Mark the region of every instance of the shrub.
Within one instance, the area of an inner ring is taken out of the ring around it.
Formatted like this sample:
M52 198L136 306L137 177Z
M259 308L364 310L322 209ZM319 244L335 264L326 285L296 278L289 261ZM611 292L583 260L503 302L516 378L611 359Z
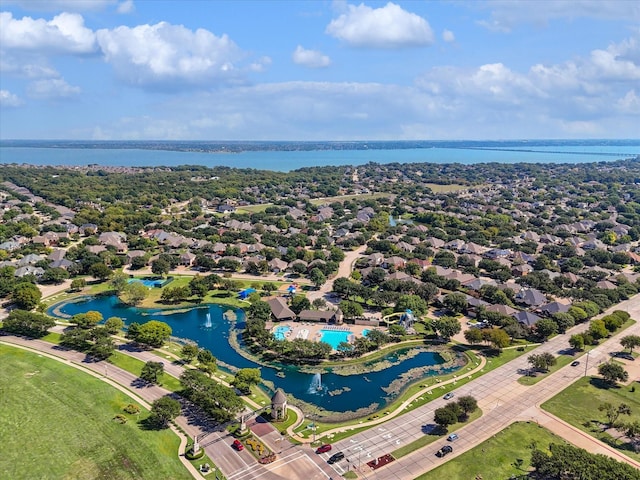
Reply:
M132 415L136 415L140 413L140 409L137 405L133 404L128 404L124 409L125 412Z
M122 414L118 414L112 419L118 423L123 424L124 424L127 422L127 418L123 415Z

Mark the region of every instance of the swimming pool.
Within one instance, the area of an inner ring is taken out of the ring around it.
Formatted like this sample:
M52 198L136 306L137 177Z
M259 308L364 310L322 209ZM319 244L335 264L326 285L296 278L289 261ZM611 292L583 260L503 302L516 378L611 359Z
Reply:
M323 329L319 331L322 335L320 341L330 344L333 349L336 350L338 349L338 345L342 342L348 342L349 337L354 333L348 330L325 330Z
M273 334L275 339L278 340L285 340L286 338L286 333L290 331L292 327L286 326L278 326L274 329Z

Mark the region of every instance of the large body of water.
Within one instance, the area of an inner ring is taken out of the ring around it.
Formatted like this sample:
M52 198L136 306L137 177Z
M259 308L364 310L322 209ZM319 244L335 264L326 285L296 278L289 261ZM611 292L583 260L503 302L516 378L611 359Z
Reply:
M283 366L279 369L261 366L242 356L229 345L229 338L231 323L222 315L229 307L214 305L209 305L186 310L143 310L121 304L116 297L88 297L83 301L55 306L49 310L50 315L55 315L54 310L70 316L91 310L100 311L105 319L113 316L122 317L126 324L133 322L144 323L151 320L164 321L172 327L173 336L195 340L200 347L208 348L221 362L240 368L261 368L261 377L303 401L333 412L355 411L376 404L381 408L395 398L396 394L388 394L381 389L389 386L393 381L412 368L442 364L443 360L438 353L423 351L412 357L397 363L397 353L388 355L386 360L397 364L383 370L362 375L343 376L328 372L321 374L321 389L317 389L317 376L307 373L301 373L293 366ZM243 310L234 310L237 316L236 329L243 329L245 316Z
M208 153L189 151L135 148L44 148L29 146L9 146L0 142L0 163L10 164L55 165L84 166L91 164L106 166L173 166L184 165L221 166L281 171L288 171L304 167L350 165L356 166L371 162L383 164L392 163L454 163L469 164L495 162L504 163L580 163L610 161L640 156L640 141L611 141L579 143L554 141L546 145L542 141L501 143L491 142L447 142L445 147L438 141L429 147L413 148L365 148L366 144L358 143L358 149L285 150L272 149L243 151L236 153Z

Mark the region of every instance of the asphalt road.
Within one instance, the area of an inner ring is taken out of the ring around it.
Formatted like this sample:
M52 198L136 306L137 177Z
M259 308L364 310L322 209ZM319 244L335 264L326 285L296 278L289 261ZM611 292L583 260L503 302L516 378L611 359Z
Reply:
M345 452L347 458L334 467L338 475L355 466L368 480L407 480L412 479L448 461L491 437L517 420L536 420L534 409L548 399L560 392L586 373L592 375L597 374L597 366L610 358L610 353L622 350L618 340L623 336L633 334L640 335L640 322L609 339L587 355L582 355L580 367L566 366L533 386L523 386L517 382L525 369L529 368L526 354L504 365L455 390L455 396L471 395L478 399L483 416L456 432L460 438L455 442L454 453L442 459L434 456L438 449L447 442L443 439L376 470L372 470L366 463L413 441L425 435L433 425L433 411L447 403L434 389L433 394L436 399L406 415L399 416L380 426L357 434L336 444L333 450ZM586 323L573 328L566 334L557 336L535 349L535 353L549 352L555 355L568 348L568 336L589 328ZM610 310L627 310L634 319L640 319L640 294L630 300L620 303ZM593 447L588 450L604 453L640 468L639 463L611 449L603 449L599 442L592 442Z

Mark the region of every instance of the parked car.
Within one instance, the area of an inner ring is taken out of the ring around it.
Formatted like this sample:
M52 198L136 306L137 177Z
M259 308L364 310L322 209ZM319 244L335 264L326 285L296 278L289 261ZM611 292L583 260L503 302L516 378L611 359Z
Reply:
M233 441L233 446L237 451L241 451L244 449L244 445L237 439Z
M444 457L446 455L450 453L452 453L453 449L452 446L448 445L444 445L436 454L436 456L440 457Z
M338 452L334 454L328 459L328 463L331 464L338 462L345 458L345 456L343 452Z
M453 433L447 437L447 440L452 442L458 440L459 436L457 434Z
M580 361L576 361L578 360L574 361L570 364L572 367L576 367L576 366L580 365Z
M443 398L446 400L448 400L454 397L454 393L452 392L450 392L446 394Z
M316 449L316 453L319 454L328 452L332 449L332 445L328 444L326 444L321 446Z

